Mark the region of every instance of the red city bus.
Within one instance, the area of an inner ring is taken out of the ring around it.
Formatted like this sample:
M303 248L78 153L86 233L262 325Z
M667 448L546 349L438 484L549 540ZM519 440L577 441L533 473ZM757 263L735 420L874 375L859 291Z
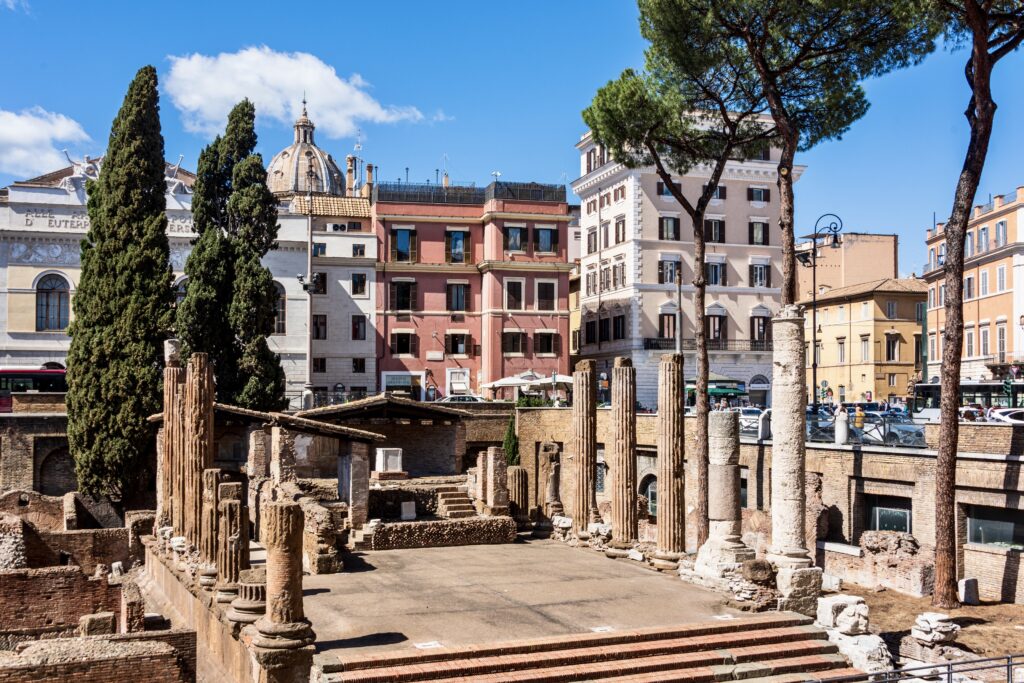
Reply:
M67 392L65 369L57 368L0 367L0 413L7 413L12 412L12 393L23 392Z

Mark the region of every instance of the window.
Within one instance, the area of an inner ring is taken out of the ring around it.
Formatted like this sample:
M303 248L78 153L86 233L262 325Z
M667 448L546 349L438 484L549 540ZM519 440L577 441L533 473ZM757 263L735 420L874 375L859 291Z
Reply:
M894 319L897 317L898 309L896 301L886 301L886 317L889 319Z
M314 357L312 365L312 373L326 373L326 364L327 359L323 357Z
M974 237L974 232L968 231L965 236L964 256L966 258L973 257L975 248Z
M988 269L981 271L979 275L979 296L986 296L988 293L988 285L989 281L988 274Z
M578 351L580 347L580 330L571 330L571 351Z
M659 324L658 333L658 337L664 339L676 339L676 313L661 313L658 318Z
M840 364L845 364L846 360L846 348L845 339L837 339L837 362Z
M558 232L556 228L548 227L535 227L533 232L534 236L534 253L556 253L558 250Z
M446 285L446 294L447 310L455 312L469 310L467 305L469 285L464 283L451 283Z
M860 359L862 362L866 362L870 361L870 338L867 336L861 336L860 341Z
M718 184L714 189L711 195L711 199L724 200L727 198L727 191L724 185ZM707 185L704 185L704 190L707 190Z
M940 266L944 265L946 252L946 246L944 243L939 246L938 252L937 263Z
M709 315L705 317L706 323L706 334L709 344L717 342L724 342L727 338L727 320L726 316L718 315Z
M926 305L922 302L916 302L915 305L915 318L916 322L921 323L925 322L926 316Z
M536 310L541 311L554 311L556 307L556 283L549 281L538 281L536 284Z
M327 280L326 273L320 272L314 272L312 281L310 284L311 293L317 295L325 295L327 292L327 286L326 284Z
M450 355L469 355L470 349L470 338L468 334L464 333L452 333L445 336L446 353Z
M748 188L748 201L763 202L765 203L770 202L770 190L767 188Z
M587 240L587 253L590 254L597 252L598 248L597 232L596 229L588 231Z
M996 223L995 228L995 247L998 248L1007 245L1007 224L1005 220Z
M406 281L392 281L390 288L390 309L398 311L408 311L415 310L417 301L418 287L416 282Z
M184 299L187 293L187 285L188 281L187 278L183 278L175 287L175 305L176 307L180 305Z
M359 374L365 373L366 369L365 362L365 358L352 358L352 372Z
M936 339L934 334L929 334L929 358L935 361L936 351Z
M941 307L945 305L945 293L946 287L944 284L939 286L939 306Z
M324 314L314 314L312 317L312 338L315 340L327 340L327 316Z
M677 277L681 275L680 268L680 262L675 260L660 260L658 263L658 284L675 284Z
M765 222L749 222L749 244L754 245L769 245L769 225Z
M322 257L326 255L326 243L313 242L312 248L312 257Z
M896 373L888 373L888 387L897 387L897 377Z
M610 341L610 318L603 318L599 320L598 326L599 340L601 342L606 342Z
M964 279L964 299L970 299L974 298L974 276L969 276Z
M503 247L505 251L515 252L518 251L525 251L527 240L526 227L522 226L506 226L504 233L504 243Z
M446 241L446 261L449 263L465 263L469 261L467 257L469 238L469 233L465 231L447 231L445 235Z
M912 533L911 514L912 506L909 498L895 496L866 494L865 499L865 506L866 516L865 525L868 530L877 531L891 531Z
M1024 512L1017 510L974 505L968 505L967 510L968 542L982 544L991 545L1018 550L1024 550Z
M61 275L51 274L41 278L36 287L36 331L64 331L69 325L69 284Z
M604 248L610 247L609 223L604 223L600 226L601 238L601 243Z
M821 357L822 343L817 341L815 344L813 362L815 365L819 365L821 361Z
M929 249L929 260L928 258L929 270L936 268L935 250L934 248Z
M895 335L888 335L886 338L886 362L899 362L899 338Z
M964 356L969 358L974 356L974 334L973 330L966 330L964 334Z
M391 260L398 262L415 262L417 259L417 241L415 231L408 229L394 229L391 233Z
M997 333L997 352L1001 359L1005 357L1006 347L1006 329L1005 325L998 325L996 329Z
M656 517L658 512L657 483L657 478L652 476L645 479L640 488L640 494L647 498L648 517Z
M741 509L744 509L748 507L749 469L745 467L740 467L740 473L739 504Z
M353 296L359 296L366 295L367 276L363 273L353 273L351 276L351 292Z
M549 332L535 332L533 339L533 352L536 354L545 354L552 355L558 353L557 333Z
M408 332L391 333L390 348L391 355L410 355L414 356L418 355L418 338L414 333Z
M620 218L615 220L615 243L618 244L625 241L626 237L625 218Z
M276 293L274 316L274 334L286 335L286 307L287 299L285 290L283 286L275 281L274 286Z
M601 268L600 279L601 277L601 291L606 291L611 289L611 270L609 267Z
M709 262L710 263L706 263L706 279L708 285L719 286L726 286L726 264Z
M365 257L365 244L357 243L352 245L352 257Z
M861 319L866 320L870 319L871 303L869 302L862 302L861 309Z
M755 316L751 318L751 340L759 343L761 349L770 341L771 328L770 320L767 316Z
M997 269L997 292L1002 292L1006 290L1006 266L999 266Z
M659 240L680 240L680 222L678 217L659 217Z
M704 234L706 242L717 243L726 243L725 232L725 224L723 220L717 219L712 219L704 221Z
M614 340L620 340L625 338L625 325L626 319L625 315L617 315L612 318L613 336L612 334Z
M990 331L987 325L979 330L979 334L980 352L981 356L988 356L989 354Z
M598 460L596 468L595 485L595 491L602 494L605 490L605 481L608 468L604 460L604 450L602 446L598 446Z
M596 320L591 320L586 322L585 327L585 336L584 343L590 344L591 343L596 343L597 339L597 324Z
M935 308L935 287L930 287L928 291L928 308Z
M770 265L766 264L752 264L750 267L750 287L771 287L771 274Z
M358 315L352 315L351 320L351 339L354 341L366 340L366 316L362 314Z
M524 354L526 334L520 331L504 331L502 337L502 352L506 354Z
M505 310L513 310L517 311L525 309L524 291L524 281L521 279L505 279Z
M670 187L663 182L659 181L657 184L657 195L665 197L673 197L672 192ZM671 183L677 190L682 186L678 183Z
M839 305L837 308L837 322L846 322L846 311L845 306Z
M989 230L987 226L985 226L978 229L978 246L977 250L979 254L989 251Z

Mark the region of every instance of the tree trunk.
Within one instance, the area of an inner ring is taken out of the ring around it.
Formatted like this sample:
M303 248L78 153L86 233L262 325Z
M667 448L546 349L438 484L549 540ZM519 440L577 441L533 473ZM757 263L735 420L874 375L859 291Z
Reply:
M781 306L797 303L798 291L795 250L793 171L794 160L798 142L798 136L787 124L786 129L791 131L784 138L781 158L778 167L778 184L780 199L780 212L779 221L781 233L783 280L781 290Z
M696 465L696 496L693 502L694 508L696 543L699 548L707 541L709 534L708 479L709 473L708 436L708 417L709 411L708 382L709 366L706 329L705 295L706 289L704 223L704 211L698 211L692 217L694 236L694 317L696 354L695 409L696 415L694 451L694 458ZM676 334L682 334L681 328Z
M957 553L955 488L956 484L956 457L959 431L960 377L963 330L963 287L964 253L966 229L986 157L996 108L991 96L990 79L993 64L988 51L988 17L976 15L968 9L966 22L973 33L972 52L965 73L972 90L972 99L965 114L971 126L968 149L956 189L951 217L944 229L946 239L945 284L946 288L944 346L942 353L940 400L940 437L936 462L935 533L935 580L932 605L944 609L959 607L956 559Z

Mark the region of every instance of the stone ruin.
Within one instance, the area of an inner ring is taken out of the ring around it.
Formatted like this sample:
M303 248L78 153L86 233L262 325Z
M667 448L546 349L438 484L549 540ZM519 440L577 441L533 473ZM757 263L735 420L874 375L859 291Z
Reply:
M862 597L839 594L818 599L816 623L827 631L829 639L850 662L855 667L869 674L881 673L892 669L893 661L887 646L880 636L869 633L869 608Z

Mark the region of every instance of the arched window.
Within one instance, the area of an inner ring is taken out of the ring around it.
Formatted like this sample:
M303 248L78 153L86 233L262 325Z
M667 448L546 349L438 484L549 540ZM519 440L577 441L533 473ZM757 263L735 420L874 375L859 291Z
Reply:
M286 334L286 310L287 302L285 289L281 284L275 281L274 285L277 296L275 306L275 315L274 330L273 334Z
M186 295L188 278L182 278L175 287L175 307L180 306Z
M640 494L647 498L648 502L648 515L652 517L656 517L658 508L657 501L657 478L651 475L641 483Z
M69 320L69 286L67 280L56 274L50 274L42 278L36 286L36 298L37 314L36 327L37 331L62 331L67 328Z

